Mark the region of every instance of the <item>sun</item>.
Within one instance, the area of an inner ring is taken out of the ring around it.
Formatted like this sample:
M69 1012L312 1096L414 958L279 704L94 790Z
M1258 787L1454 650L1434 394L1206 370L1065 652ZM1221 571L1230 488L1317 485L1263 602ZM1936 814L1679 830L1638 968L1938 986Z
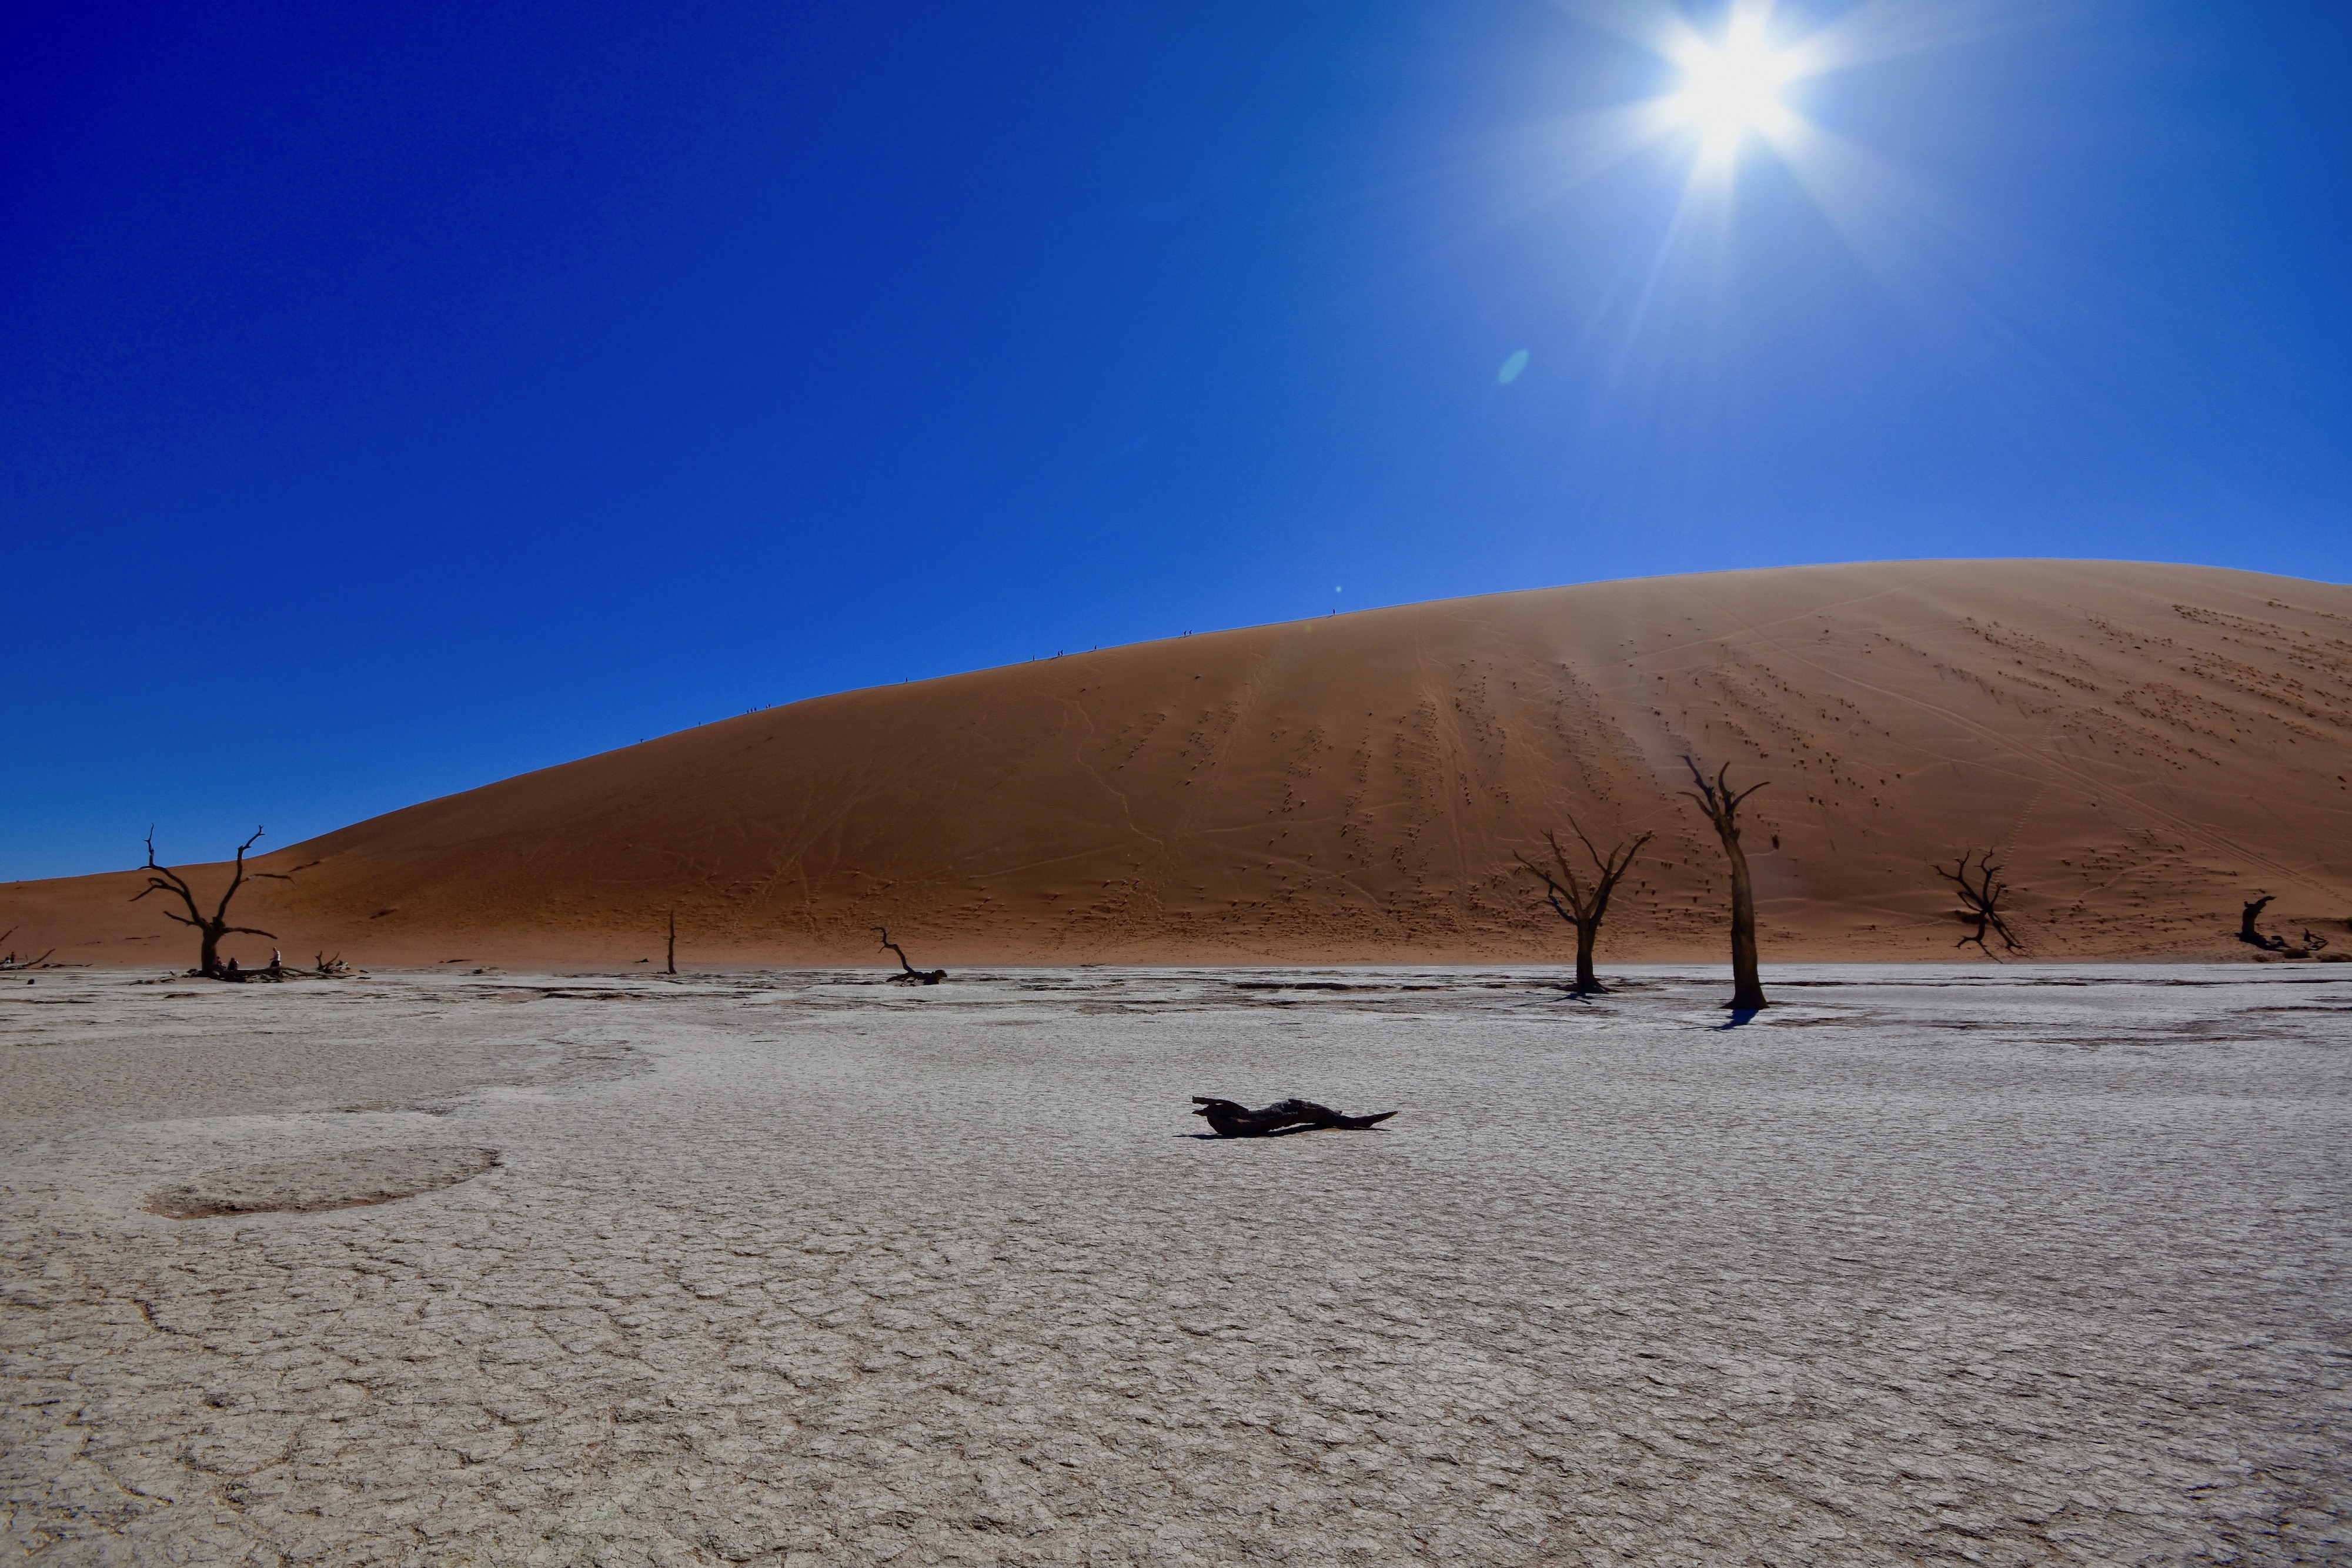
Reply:
M1799 73L1796 52L1771 50L1756 22L1737 18L1720 45L1692 37L1675 55L1684 75L1681 89L1669 102L1677 118L1697 129L1704 149L1718 157L1734 152L1750 130L1769 135L1785 127L1791 116L1780 99L1780 89Z

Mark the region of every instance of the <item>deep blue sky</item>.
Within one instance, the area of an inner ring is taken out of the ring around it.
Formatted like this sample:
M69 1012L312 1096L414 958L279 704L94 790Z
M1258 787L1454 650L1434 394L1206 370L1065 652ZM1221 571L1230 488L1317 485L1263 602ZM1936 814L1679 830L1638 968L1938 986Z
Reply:
M1885 2L1848 27L1883 48L1787 96L1843 151L1799 168L1751 141L1730 181L1690 185L1686 139L1593 170L1622 109L1672 88L1676 72L1626 38L1671 12L1612 4L1620 22L1523 0L1248 0L1247 4L303 5L206 3L12 8L0 37L0 537L8 590L0 877L123 866L152 820L167 857L215 859L258 821L279 844L381 810L772 702L1074 649L1371 605L1631 575L1852 559L1989 554L2161 559L2352 578L2352 9L2336 4ZM1783 7L1775 37L1796 37L1848 7Z

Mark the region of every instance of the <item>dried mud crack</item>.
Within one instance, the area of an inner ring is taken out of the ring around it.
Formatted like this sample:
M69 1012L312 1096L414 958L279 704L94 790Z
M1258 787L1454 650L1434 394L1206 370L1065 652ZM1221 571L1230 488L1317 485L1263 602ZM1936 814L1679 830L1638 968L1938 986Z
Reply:
M2239 967L1786 968L1770 1010L1727 1033L1718 974L1649 968L1571 1002L1563 969L1008 970L921 992L823 972L711 977L617 1009L618 976L517 1008L396 975L357 993L229 997L192 1029L186 1004L101 975L58 977L88 1006L41 1012L0 1060L0 1127L56 1129L0 1148L0 1558L38 1563L340 1568L821 1568L838 1564L1557 1563L1590 1568L1904 1568L2352 1563L2352 1336L2344 1220L2352 1202L2352 1052L2326 1007L2352 991L2343 969ZM1259 1103L1289 1094L1402 1113L1378 1135L1196 1141L1189 1097L1207 1082Z

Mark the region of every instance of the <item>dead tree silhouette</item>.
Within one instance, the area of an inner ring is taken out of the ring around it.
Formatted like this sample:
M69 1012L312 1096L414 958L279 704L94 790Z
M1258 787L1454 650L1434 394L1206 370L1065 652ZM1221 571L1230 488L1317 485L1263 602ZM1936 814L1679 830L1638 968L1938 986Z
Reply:
M1698 789L1683 793L1698 803L1717 832L1729 865L1731 879L1731 946L1734 995L1727 1007L1738 1012L1756 1011L1768 1006L1759 980L1752 882L1740 841L1737 813L1739 804L1769 781L1760 781L1735 793L1727 784L1728 763L1724 764L1711 782L1693 758L1686 754L1684 758Z
M1974 943L1990 956L1986 939L1989 934L2000 936L2007 952L2023 951L1999 909L2000 901L2010 890L1997 879L2000 868L1991 862L1990 849L1979 856L1972 850L1964 852L1955 871L1947 871L1937 862L1929 862L1938 875L1954 883L1965 907L1956 913L1962 922L1974 922L1974 934L1961 937L1955 946ZM1976 855L1979 861L1974 882L1970 880L1969 860Z
M177 872L155 862L152 826L146 840L147 860L143 869L150 873L147 887L130 901L134 903L159 890L181 897L189 913L186 917L164 909L167 917L200 931L200 959L194 974L217 978L224 974L216 952L221 936L235 933L277 937L273 932L228 925L226 915L231 900L247 881L258 878L291 880L282 873L248 873L245 866L245 853L265 831L261 827L236 850L233 878L210 916L205 915L188 883Z
M2241 926L2237 934L2238 939L2265 951L2278 952L2287 950L2288 944L2283 936L2265 936L2257 930L2255 922L2263 909L2276 895L2264 894L2256 900L2243 904Z
M1577 977L1572 991L1583 995L1603 993L1594 969L1594 952L1599 930L1615 888L1642 847L1654 835L1644 832L1627 844L1618 844L1604 857L1571 816L1570 824L1594 863L1596 879L1588 885L1570 863L1554 832L1545 833L1559 874L1558 881L1550 873L1514 852L1521 865L1545 882L1548 904L1577 932Z
M943 969L932 970L918 970L910 963L900 946L889 938L887 928L877 926L882 946L895 953L902 965L903 974L890 977L890 983L937 985L946 977L948 972Z

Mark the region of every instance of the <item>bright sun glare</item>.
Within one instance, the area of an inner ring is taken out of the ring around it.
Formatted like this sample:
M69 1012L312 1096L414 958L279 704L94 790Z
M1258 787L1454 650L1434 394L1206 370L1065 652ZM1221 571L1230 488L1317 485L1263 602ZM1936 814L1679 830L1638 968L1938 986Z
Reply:
M1704 146L1717 156L1732 152L1749 130L1769 134L1785 125L1790 114L1780 100L1780 91L1797 73L1792 53L1771 51L1762 37L1760 26L1735 24L1720 47L1692 39L1677 55L1685 76L1682 89L1672 101L1680 118L1698 128Z

